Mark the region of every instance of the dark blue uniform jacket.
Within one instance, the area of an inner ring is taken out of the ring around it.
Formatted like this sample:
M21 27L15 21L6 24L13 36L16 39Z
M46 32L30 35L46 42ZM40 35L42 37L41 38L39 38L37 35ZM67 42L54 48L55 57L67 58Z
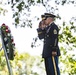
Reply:
M57 56L60 56L60 51L58 45L58 34L59 30L56 24L54 23L53 23L44 29L38 28L37 30L39 39L44 39L44 43L42 57L44 58L52 56L52 51L56 51L57 52Z

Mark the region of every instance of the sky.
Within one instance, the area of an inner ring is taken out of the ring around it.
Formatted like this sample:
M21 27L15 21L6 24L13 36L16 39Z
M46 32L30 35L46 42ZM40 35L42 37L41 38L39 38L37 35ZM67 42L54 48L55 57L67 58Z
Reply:
M41 55L42 53L43 46L43 42L39 40L38 40L37 44L40 43L41 45L35 48L31 48L31 42L32 42L34 37L37 37L37 33L36 29L38 28L38 21L35 21L34 19L33 24L33 28L31 29L27 27L25 28L19 28L21 27L15 28L13 24L12 26L12 12L10 7L8 6L0 6L1 7L2 7L8 10L8 13L7 11L6 16L0 15L0 26L3 22L4 23L10 27L12 34L14 37L14 41L16 45L16 49L17 49L19 53L27 52L31 54L32 55ZM62 20L61 21L57 21L57 24L61 24L63 20L64 21L67 21L68 22L72 16L76 16L76 9L75 11L76 8L76 7L75 7L72 5L67 5L63 6L58 6L59 10L60 11L58 11L60 15L62 18ZM39 6L31 7L32 10L31 13L32 16L31 17L37 16L40 17L41 15L42 14L47 11L45 9L41 4L40 8ZM52 6L56 6L53 4L52 2Z

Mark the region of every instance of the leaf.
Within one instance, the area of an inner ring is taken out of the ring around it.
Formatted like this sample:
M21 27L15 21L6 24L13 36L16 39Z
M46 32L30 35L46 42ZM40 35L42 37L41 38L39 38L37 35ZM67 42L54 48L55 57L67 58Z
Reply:
M18 25L19 23L19 17L17 17L16 19L15 17L15 21Z

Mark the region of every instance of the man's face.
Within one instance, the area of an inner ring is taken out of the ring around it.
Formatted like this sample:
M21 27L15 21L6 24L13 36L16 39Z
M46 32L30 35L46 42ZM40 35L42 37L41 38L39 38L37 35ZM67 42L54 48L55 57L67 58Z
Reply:
M47 25L49 25L49 18L46 18L45 23Z
M47 19L46 17L45 23L47 26L51 23L49 22L52 22L52 18L48 17Z

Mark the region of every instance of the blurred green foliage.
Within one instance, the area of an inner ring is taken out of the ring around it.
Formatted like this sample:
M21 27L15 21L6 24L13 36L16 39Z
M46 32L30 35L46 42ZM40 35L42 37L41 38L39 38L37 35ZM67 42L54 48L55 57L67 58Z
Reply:
M76 28L75 24L76 20L76 17L75 16L71 18L68 24L64 21L60 27L59 25L60 30L59 37L59 42L61 53L60 59L59 61L61 74L65 74L67 73L69 75L76 75L76 56L75 52L76 46L76 37L75 32L76 34ZM32 29L32 20L28 19L28 17L30 17L29 11L30 13L30 8L31 6L35 6L41 4L46 8L47 12L49 11L54 13L57 9L58 10L57 6L56 8L52 7L49 8L50 5L48 4L50 0L15 0L15 1L13 0L9 1L11 0L6 1L9 2L6 4L11 4L11 8L13 13L12 17L14 20L14 25L17 26L25 27L26 26L30 26ZM24 75L22 74L31 75L29 74L36 75L41 75L37 72L33 71L35 69L32 69L34 66L38 68L37 69L41 70L41 74L43 72L44 74L45 70L44 65L42 65L43 63L43 59L41 57L37 56L32 56L27 53L19 54L17 51L16 54L14 61L10 61L13 69L14 75ZM8 72L6 64L4 54L2 50L0 53L0 75L8 75ZM76 0L61 0L63 1L58 0L54 0L54 3L58 5L62 5L64 6L66 4L74 4L72 5L76 6ZM35 43L35 41L36 43L38 38L36 38L32 41L34 41L34 45L33 42L31 47L34 47ZM0 8L0 15L3 12L5 12L3 8L1 6ZM59 14L57 12L57 19L61 20L61 18ZM26 18L22 18L22 16L24 16L25 14ZM0 4L2 4L1 1ZM38 18L37 20L39 20ZM51 10L53 11L50 11Z

